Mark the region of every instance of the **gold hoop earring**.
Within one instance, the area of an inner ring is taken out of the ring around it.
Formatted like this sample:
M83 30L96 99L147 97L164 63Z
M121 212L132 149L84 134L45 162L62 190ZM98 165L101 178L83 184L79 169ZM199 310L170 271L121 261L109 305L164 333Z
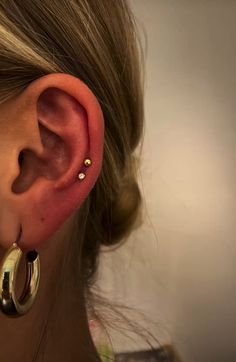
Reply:
M35 250L27 252L26 255L27 271L26 278L23 290L21 297L17 300L15 292L15 288L17 272L20 260L23 254L23 252L15 242L8 250L3 259L1 263L0 270L0 307L3 313L11 317L18 317L23 315L27 313L31 308L34 302L38 289L40 277L40 266L39 255Z

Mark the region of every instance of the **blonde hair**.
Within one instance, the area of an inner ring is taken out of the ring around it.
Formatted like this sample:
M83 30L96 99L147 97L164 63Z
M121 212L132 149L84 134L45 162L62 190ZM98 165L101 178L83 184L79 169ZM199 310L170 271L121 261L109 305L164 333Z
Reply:
M0 104L19 93L34 80L49 73L68 73L81 79L93 91L99 102L103 112L105 123L104 160L101 172L93 189L78 212L78 225L79 233L75 233L75 244L79 245L80 271L88 288L92 284L98 263L98 256L101 245L114 245L124 240L134 228L140 214L142 199L137 180L137 173L140 157L137 152L137 145L142 146L144 123L143 88L144 84L143 64L144 60L140 37L135 18L126 0L67 0L49 1L9 0L0 2Z

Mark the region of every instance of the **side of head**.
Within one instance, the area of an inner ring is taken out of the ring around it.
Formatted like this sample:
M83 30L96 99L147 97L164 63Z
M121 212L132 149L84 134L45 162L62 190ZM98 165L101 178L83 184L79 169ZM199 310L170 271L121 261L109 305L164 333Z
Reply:
M129 234L136 220L140 207L141 198L136 179L136 158L134 151L142 139L144 118L141 62L135 23L128 6L124 0L85 1L81 0L52 2L48 1L18 1L1 1L0 8L0 201L0 243L5 248L13 244L22 226L22 235L19 245L23 250L37 249L46 242L73 213L78 217L80 235L75 237L74 243L80 243L82 272L87 281L92 277L96 268L98 253L101 245L114 245ZM85 170L86 176L82 182L77 179L78 173L84 170L83 160L90 157L93 165Z

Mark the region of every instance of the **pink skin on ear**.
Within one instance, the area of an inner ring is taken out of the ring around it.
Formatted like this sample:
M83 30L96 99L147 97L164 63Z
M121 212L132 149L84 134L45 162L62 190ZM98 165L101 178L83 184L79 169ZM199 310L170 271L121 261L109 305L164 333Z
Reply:
M15 184L16 192L8 190L7 197L4 201L22 226L22 235L18 244L24 252L39 248L48 238L54 234L57 230L75 210L79 208L95 184L102 167L104 135L104 120L101 108L95 96L85 84L77 78L65 73L58 73L44 76L31 83L14 101L15 112L21 107L22 112L17 114L12 112L11 117L18 117L20 126L25 126L25 135L32 134L30 138L21 133L20 141L16 145L18 152L24 148L30 149L36 161L28 160L29 164L22 172L22 178L25 177L21 185L16 183L17 175L19 178L19 170L11 174L11 186ZM55 149L53 145L54 140L45 137L45 144L42 143L38 123L55 135L55 139L61 140ZM92 165L88 168L84 166L83 162L88 156L92 161ZM77 174L82 171L87 175L83 181L78 181ZM7 240L6 245L11 241Z

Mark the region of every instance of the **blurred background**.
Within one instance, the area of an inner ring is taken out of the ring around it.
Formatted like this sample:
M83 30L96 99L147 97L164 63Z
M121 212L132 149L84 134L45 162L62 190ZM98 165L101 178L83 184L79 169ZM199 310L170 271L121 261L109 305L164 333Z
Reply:
M141 29L145 29L148 44L146 66L145 105L146 128L140 179L140 186L145 200L144 209L145 219L140 229L135 231L124 246L112 253L102 253L99 284L106 295L117 301L143 311L150 320L146 325L162 343L170 343L175 346L183 362L236 362L236 345L235 341L236 327L236 193L235 189L236 181L236 100L236 0L129 0ZM130 342L115 334L114 345L117 351L126 351L146 348L141 341Z

